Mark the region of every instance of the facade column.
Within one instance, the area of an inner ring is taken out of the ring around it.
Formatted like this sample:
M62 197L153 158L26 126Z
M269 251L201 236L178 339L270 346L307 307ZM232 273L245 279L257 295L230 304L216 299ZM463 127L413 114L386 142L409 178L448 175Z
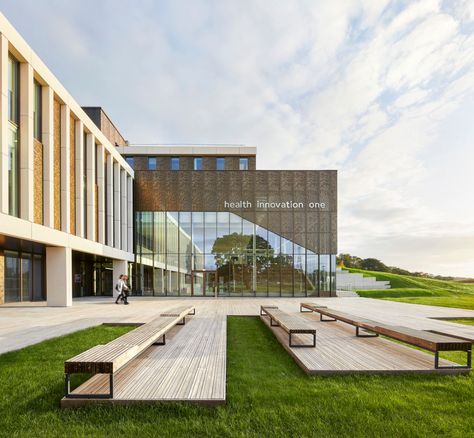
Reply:
M105 157L104 152L104 146L100 144L97 147L97 175L98 197L97 201L98 205L98 242L102 244L106 244L105 227L105 194L106 186L105 188L104 165L104 161Z
M43 154L43 206L44 218L43 216L44 225L54 229L54 91L48 86L42 86L42 132Z
M76 183L75 192L76 214L76 235L83 238L85 237L84 232L84 187L84 139L83 122L79 120L76 120L75 125L75 135L76 143L75 165Z
M95 177L95 138L92 133L88 133L86 142L87 154L87 235L87 239L91 240L95 240Z
M127 209L128 219L127 217L128 233L128 252L134 252L133 243L133 226L134 222L133 199L133 180L131 176L127 174L127 201L128 199Z
M113 198L114 206L114 248L121 248L121 208L120 179L120 166L118 162L114 162L114 182L113 180L114 188L114 194Z
M107 200L106 210L107 218L107 228L106 232L107 236L107 245L114 246L114 213L113 215L114 207L114 201L113 178L114 170L113 159L112 154L107 154L107 182L106 180Z
M20 63L20 160L20 217L31 222L34 221L34 167L33 163L34 157L33 129L34 131L33 118L34 97L33 86L33 69L31 65L27 63Z
M65 247L46 247L46 269L47 303L48 306L72 306L72 252L71 248Z
M0 212L8 214L9 208L9 202L8 198L9 194L8 183L8 102L8 39L2 34L0 34Z
M68 106L63 104L61 107L61 133L60 137L61 147L61 229L63 232L70 233L70 110Z
M127 199L127 180L126 182L127 175L126 171L122 168L120 170L121 194L121 247L124 251L128 251L128 239L127 232L128 234L127 223L128 215L127 210L128 206Z

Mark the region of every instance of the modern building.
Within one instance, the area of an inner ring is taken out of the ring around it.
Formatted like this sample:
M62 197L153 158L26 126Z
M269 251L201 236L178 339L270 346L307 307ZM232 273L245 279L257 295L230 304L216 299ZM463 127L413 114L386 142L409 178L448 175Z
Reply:
M48 305L71 306L73 297L112 294L113 280L120 273L130 272L134 291L137 295L178 296L330 296L335 294L335 256L337 249L337 171L317 171L256 170L256 148L240 146L131 146L100 107L80 107L6 19L0 14L0 149L0 304L20 301L47 300Z
M112 289L113 269L118 273L127 269L127 262L133 262L133 171L114 146L117 136L112 124L98 127L88 115L71 96L7 20L0 14L0 291L0 303L46 299L49 305L71 306L73 296L104 293Z

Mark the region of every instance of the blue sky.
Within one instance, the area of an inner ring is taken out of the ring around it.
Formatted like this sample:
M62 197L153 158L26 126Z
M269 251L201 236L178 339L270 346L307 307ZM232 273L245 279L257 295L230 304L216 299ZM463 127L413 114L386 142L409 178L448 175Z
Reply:
M339 250L364 257L376 257L391 265L438 274L474 276L474 120L474 1L443 1L327 0L292 1L264 0L179 1L0 0L0 8L81 105L102 105L130 143L236 143L258 146L258 168L306 169L335 168L339 170Z

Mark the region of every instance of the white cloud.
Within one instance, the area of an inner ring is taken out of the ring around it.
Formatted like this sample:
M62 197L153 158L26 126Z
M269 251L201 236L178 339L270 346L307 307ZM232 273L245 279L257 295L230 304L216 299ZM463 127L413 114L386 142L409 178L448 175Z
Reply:
M259 168L338 168L340 172L340 250L363 256L375 256L391 264L443 274L474 275L474 255L466 244L473 241L474 231L468 220L474 215L474 204L458 184L472 184L474 128L468 114L474 110L474 7L472 1L323 1L249 1L229 2L144 0L140 3L86 0L79 2L17 0L13 2L0 1L3 10L81 104L102 105L131 142L245 143L259 146ZM439 208L437 193L449 194L449 208ZM37 20L48 24L38 28Z

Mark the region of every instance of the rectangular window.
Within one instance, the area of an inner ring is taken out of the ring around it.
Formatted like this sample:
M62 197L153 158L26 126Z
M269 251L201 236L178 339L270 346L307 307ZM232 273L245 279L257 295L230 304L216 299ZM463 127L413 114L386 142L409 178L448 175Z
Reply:
M202 157L195 157L194 160L194 170L202 170Z
M87 134L85 131L83 134L83 220L84 238L88 238L87 219Z
M19 217L19 197L20 193L19 188L19 64L17 60L9 55L8 62L8 114L9 122L8 143L8 172L9 202L9 214L15 216Z
M10 121L18 125L19 123L19 62L14 58L10 55L8 59L8 116Z
M155 157L148 157L148 170L157 170L157 158Z
M216 159L216 170L225 170L225 158L221 157L217 158Z
M180 170L180 161L179 157L175 157L171 158L171 170Z
M42 120L42 87L35 79L34 84L34 112L33 116L34 120L34 138L41 142L42 140L41 136Z
M239 163L239 170L248 170L248 158L240 158Z
M125 159L128 165L133 169L134 169L134 157L126 157Z

